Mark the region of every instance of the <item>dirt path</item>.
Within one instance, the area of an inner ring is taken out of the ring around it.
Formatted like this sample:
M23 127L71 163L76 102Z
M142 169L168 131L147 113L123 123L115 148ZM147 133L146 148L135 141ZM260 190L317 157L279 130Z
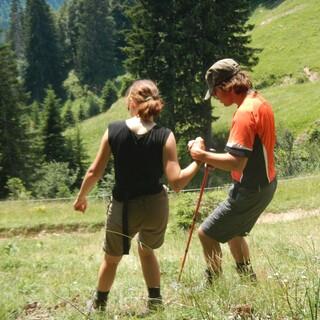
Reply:
M50 234L57 236L68 233L74 233L95 232L103 228L103 223L94 226L76 225L64 225L50 226L50 228L46 228L45 226L34 228L20 230L20 229L1 230L0 235L0 241L3 240L14 237L22 237L41 238L45 237ZM302 219L314 216L320 216L320 209L318 209L307 211L300 209L294 210L282 213L267 213L262 215L259 219L257 223L259 224L264 223L270 224L275 223L295 220Z
M259 218L258 223L274 223L287 221L291 221L295 220L302 219L313 216L319 216L320 218L320 209L318 209L307 211L301 209L297 209L295 210L289 211L284 213L274 214L275 213L270 213L264 214Z

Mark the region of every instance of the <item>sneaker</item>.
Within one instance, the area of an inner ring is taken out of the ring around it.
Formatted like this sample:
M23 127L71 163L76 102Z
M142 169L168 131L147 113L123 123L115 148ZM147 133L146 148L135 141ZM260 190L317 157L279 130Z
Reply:
M106 308L106 301L98 301L95 297L92 299L87 301L87 315L90 315L94 313L105 312Z
M160 296L156 298L148 298L148 304L147 304L149 312L150 311L158 311L164 308L163 307L162 297Z

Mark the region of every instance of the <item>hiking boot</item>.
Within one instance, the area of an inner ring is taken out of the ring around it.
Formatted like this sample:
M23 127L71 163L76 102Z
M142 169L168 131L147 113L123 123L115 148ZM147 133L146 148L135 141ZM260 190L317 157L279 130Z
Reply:
M95 292L94 296L88 301L87 302L87 314L89 315L93 313L100 312L105 312L106 308L107 300L108 293L105 293Z
M156 298L150 298L149 296L147 306L149 311L158 311L163 309L163 307L162 296L160 296Z

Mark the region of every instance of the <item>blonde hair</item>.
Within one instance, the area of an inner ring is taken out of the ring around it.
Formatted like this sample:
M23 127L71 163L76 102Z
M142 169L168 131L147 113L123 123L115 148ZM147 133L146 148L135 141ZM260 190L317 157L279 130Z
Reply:
M138 116L143 120L148 120L152 117L155 117L159 115L164 105L164 104L159 94L159 91L155 83L150 80L145 79L139 80L134 81L132 85L128 88L126 95L127 101L128 106L131 98L138 107Z
M218 85L218 87L222 89L224 91L230 91L233 89L236 94L246 93L246 92L252 88L252 83L247 73L243 71L240 71L229 80L225 81Z

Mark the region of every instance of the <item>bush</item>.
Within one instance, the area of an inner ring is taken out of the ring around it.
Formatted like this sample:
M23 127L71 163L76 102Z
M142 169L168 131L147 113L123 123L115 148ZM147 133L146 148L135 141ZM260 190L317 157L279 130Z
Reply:
M176 219L175 224L179 229L187 230L191 226L193 217L196 207L198 200L199 194L199 190L198 192L186 193L179 195L179 199L177 201L177 208L175 214ZM198 218L196 222L200 223L218 206L220 202L227 197L226 190L220 191L216 191L205 191L203 195L200 205Z
M91 92L89 92L86 100L88 104L88 111L87 113L89 117L92 117L99 114L101 111L100 104L98 100L97 96L96 96Z
M135 79L131 74L125 74L117 77L115 83L116 81L116 86L121 97L125 96L126 92Z
M57 162L52 162L48 163L45 163L38 172L39 178L33 187L33 191L34 195L38 198L52 198L69 197L72 195L71 188L75 181L77 176L77 172L69 169L67 163Z
M75 124L75 118L74 114L72 110L72 104L71 100L67 100L64 106L62 114L63 123L65 128L69 127L70 126L74 126Z
M104 112L105 111L108 110L114 102L116 102L118 98L118 95L116 87L112 81L108 80L105 84L103 88L101 97L103 102L102 108Z
M316 124L309 130L295 139L293 135L289 130L281 128L277 130L277 143L275 151L277 174L283 177L316 172L320 170L320 158L319 141L320 133L318 127Z
M19 200L25 200L30 198L31 196L31 192L26 189L24 185L22 180L18 178L14 177L8 179L6 187L9 191L9 197L10 199Z
M77 99L83 97L85 93L80 81L76 74L74 70L71 70L68 75L67 79L63 82L63 86L66 91L67 95L69 99Z

